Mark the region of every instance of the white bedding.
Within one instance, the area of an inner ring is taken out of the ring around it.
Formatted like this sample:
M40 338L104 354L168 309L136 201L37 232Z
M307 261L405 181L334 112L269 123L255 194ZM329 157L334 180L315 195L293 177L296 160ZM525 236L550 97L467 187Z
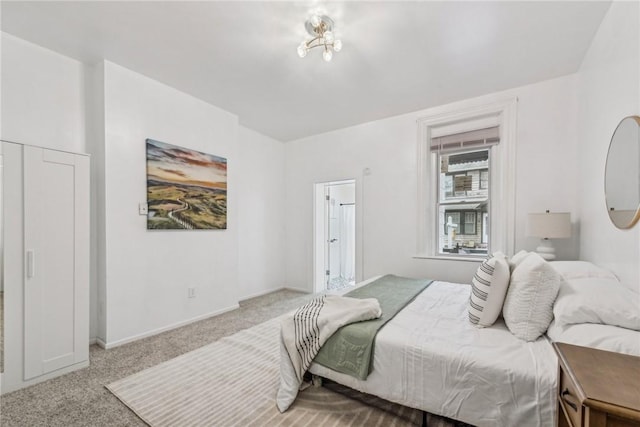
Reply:
M382 397L388 400L479 426L532 426L555 425L555 394L557 370L557 359L549 341L544 336L533 342L522 341L511 334L501 318L490 328L476 328L468 320L469 285L440 282L434 282L380 331L376 338L373 370L365 382L333 371L315 363L310 366L309 372L335 381L357 390Z
M623 353L636 356L640 356L640 331L633 330L610 325L585 323L581 324L564 325L560 324L554 320L551 324L547 332L548 337L555 342L563 342L571 344L590 347L613 352Z

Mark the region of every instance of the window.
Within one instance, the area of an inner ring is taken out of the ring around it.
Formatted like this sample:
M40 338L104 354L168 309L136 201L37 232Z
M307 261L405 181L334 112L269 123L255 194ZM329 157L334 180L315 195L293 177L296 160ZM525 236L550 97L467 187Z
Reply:
M476 211L467 211L445 210L444 216L445 220L444 229L444 235L448 232L447 224L452 223L457 231L457 235L476 235L476 219L477 221Z
M500 251L508 254L513 253L515 234L515 129L517 100L512 99L497 99L487 104L480 104L474 100L441 107L430 110L431 115L418 119L418 191L417 258L439 257L471 260L484 258L489 252Z
M470 212L466 212L464 213L465 217L465 222L461 225L464 227L462 230L461 234L475 235L476 233L476 214L475 210Z
M436 163L440 165L438 180L439 181L437 202L434 208L437 212L439 233L437 254L487 255L489 243L483 234L482 219L484 214L488 214L489 196L489 163L491 152L491 146L499 142L499 127L492 128L433 138L431 144L431 155L436 157ZM482 147L474 149L470 147Z
M489 173L488 175L488 170L484 170L480 171L480 184L479 188L482 189L488 189L488 179Z

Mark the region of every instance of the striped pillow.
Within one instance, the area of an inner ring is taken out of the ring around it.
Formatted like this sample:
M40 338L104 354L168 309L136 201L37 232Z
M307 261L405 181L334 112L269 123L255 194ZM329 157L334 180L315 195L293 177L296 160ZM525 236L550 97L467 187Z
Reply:
M497 252L493 257L484 261L478 269L472 280L472 287L469 304L469 319L471 323L481 327L487 327L492 325L499 316L502 309L510 278L510 269L505 255Z

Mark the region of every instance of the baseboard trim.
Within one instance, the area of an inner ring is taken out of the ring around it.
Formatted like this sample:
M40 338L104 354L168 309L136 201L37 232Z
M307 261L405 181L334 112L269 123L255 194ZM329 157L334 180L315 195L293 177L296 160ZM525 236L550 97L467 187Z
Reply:
M267 295L276 292L283 290L287 290L292 291L308 294L310 291L297 288L287 287L280 287L278 288L265 290L246 296L240 297L239 302L241 303L251 299Z
M281 288L284 290L288 290L302 293L307 294L311 294L312 292L307 289L298 288L292 287L285 287Z
M280 288L264 290L262 291L247 295L247 296L240 297L239 301L240 303L251 299L270 294L271 293L284 289L284 288L280 287Z
M212 312L179 322L159 328L140 334L130 337L111 342L106 342L98 338L96 340L97 344L101 347L107 350L145 338L169 331L183 326L228 312L239 308L239 304L234 304L234 305Z

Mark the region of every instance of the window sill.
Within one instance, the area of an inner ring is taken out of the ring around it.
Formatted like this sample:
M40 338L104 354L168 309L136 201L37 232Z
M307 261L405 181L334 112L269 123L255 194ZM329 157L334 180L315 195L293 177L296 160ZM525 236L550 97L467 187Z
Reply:
M480 263L487 259L487 255L481 256L446 256L426 255L422 255L418 254L413 256L414 259L429 259L434 260L455 261L472 262L476 262Z

